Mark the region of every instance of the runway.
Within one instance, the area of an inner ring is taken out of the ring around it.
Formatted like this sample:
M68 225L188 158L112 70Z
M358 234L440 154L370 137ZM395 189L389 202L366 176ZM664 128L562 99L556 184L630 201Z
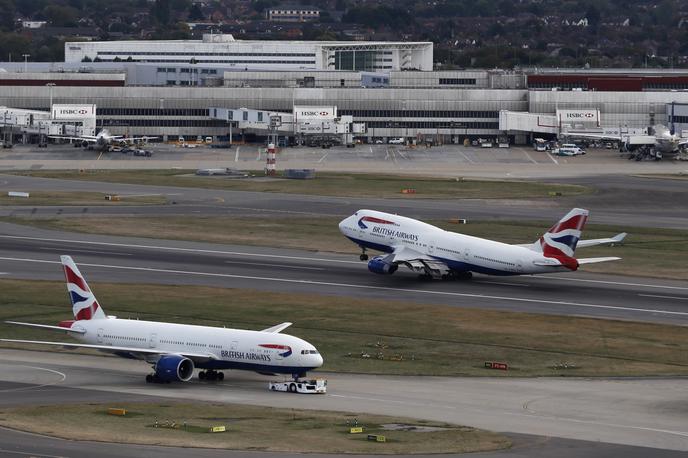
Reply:
M685 379L626 379L604 380L569 379L517 379L367 376L340 374L324 374L328 379L328 394L324 396L303 396L271 392L267 388L267 377L255 374L231 372L224 382L193 382L158 386L143 383L143 378L149 369L145 363L108 357L46 353L16 350L0 350L4 367L0 375L0 407L21 404L104 402L110 405L117 402L149 400L153 397L202 402L242 403L289 408L318 409L353 412L366 412L445 421L515 434L515 450L477 455L483 457L522 456L570 456L680 456L673 453L636 447L688 452L688 431L685 420L688 409L688 397L684 390ZM544 442L523 433L555 438ZM0 429L0 443L6 444L4 437L13 436ZM601 446L581 440L606 442Z
M59 260L60 254L71 254L90 281L198 285L241 288L291 293L309 293L356 298L379 299L499 310L619 319L688 325L688 286L687 282L639 278L619 277L579 272L534 276L506 277L475 276L471 281L422 281L409 271L402 271L390 276L375 275L369 272L365 263L351 256L282 249L63 233L0 223L0 261L4 278L63 280Z
M595 224L683 229L688 229L688 190L683 180L668 180L621 176L584 177L557 179L551 181L594 186L600 188L594 194L571 197L511 200L505 199L394 199L360 198L217 190L190 188L107 183L67 180L43 179L10 175L0 175L0 191L89 191L126 195L163 195L175 204L159 205L108 207L102 206L59 206L45 207L23 206L5 206L0 209L0 216L36 217L73 216L132 216L139 215L154 216L177 215L212 216L248 216L265 215L288 216L320 216L345 217L362 208L369 208L419 219L439 219L462 218L493 221L506 220L537 220L555 222L572 207L582 207L591 210L590 223Z

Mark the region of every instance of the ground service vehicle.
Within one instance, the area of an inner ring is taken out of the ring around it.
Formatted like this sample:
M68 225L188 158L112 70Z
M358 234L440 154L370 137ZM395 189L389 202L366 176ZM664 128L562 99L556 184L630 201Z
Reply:
M269 389L272 391L277 391L306 394L326 394L327 381L323 379L314 379L312 380L297 380L281 382L269 382Z
M402 138L393 138L388 141L389 144L404 144L404 139Z

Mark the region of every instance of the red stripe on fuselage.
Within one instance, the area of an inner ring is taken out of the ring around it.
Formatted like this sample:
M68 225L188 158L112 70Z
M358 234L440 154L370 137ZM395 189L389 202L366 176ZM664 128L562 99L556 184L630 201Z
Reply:
M290 348L289 346L274 344L259 344L260 347L273 349L286 350L290 350Z
M84 280L74 272L72 270L68 265L63 265L66 278L68 283L73 283L80 287L84 291L88 292L90 291L87 286Z
M395 225L396 223L386 220L375 217L370 216L366 216L362 218L364 222L365 221L380 224L390 224Z

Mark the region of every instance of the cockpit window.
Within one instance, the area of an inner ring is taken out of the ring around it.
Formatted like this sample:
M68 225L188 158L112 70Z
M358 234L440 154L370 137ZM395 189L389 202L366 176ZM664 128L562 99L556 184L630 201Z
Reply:
M303 355L308 354L317 354L319 353L315 350L301 350L301 354Z

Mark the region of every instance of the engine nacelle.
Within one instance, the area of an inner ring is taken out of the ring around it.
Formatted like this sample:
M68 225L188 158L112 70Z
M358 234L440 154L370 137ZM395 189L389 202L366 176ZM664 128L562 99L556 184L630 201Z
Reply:
M165 382L178 381L189 381L192 377L194 369L194 363L189 359L181 356L173 355L168 355L160 357L155 366L155 374L158 380Z
M83 148L87 148L89 146L89 142L87 141L82 141L81 145Z
M379 274L393 274L399 267L395 264L385 262L381 256L379 256L372 259L368 262L368 267L369 271Z

